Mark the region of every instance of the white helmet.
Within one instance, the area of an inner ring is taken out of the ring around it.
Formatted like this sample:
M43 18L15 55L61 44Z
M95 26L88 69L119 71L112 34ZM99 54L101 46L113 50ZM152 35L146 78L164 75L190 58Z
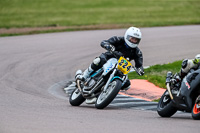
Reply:
M136 48L138 46L142 36L140 29L135 27L131 27L129 28L128 28L124 36L125 41L129 47L134 48Z
M198 54L195 56L194 63L196 64L200 64L200 54Z

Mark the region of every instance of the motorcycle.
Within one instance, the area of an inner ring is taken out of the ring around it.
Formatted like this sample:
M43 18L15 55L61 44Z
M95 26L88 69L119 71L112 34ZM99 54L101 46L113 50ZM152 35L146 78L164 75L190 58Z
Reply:
M194 70L195 69L191 69L187 75L185 76L180 84L180 89L176 91L178 92L176 93L172 93L176 90L173 89L174 87L172 83L173 79L173 76L171 72L168 72L166 78L166 85L167 89L161 97L157 107L157 111L160 116L163 117L170 117L175 114L178 110L180 111L189 112L192 114L192 118L196 120L200 120L200 69Z
M114 51L108 51L111 52L115 57L116 58L112 58L107 61L103 66L103 67L96 71L90 74L90 77L85 80L87 81L76 80L76 84L77 86L72 93L69 99L70 104L73 106L78 106L82 104L86 99L92 99L96 98L95 103L95 107L98 109L103 109L109 105L117 95L118 93L122 88L126 81L128 77L127 75L133 66L132 65L129 61L129 59L124 58L121 54L120 52ZM83 73L79 69L75 75Z

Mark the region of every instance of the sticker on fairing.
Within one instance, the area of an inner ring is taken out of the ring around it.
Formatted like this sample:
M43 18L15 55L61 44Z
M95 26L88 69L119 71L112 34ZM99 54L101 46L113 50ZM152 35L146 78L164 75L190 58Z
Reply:
M190 86L188 82L186 80L185 85L186 85L189 90L190 88Z

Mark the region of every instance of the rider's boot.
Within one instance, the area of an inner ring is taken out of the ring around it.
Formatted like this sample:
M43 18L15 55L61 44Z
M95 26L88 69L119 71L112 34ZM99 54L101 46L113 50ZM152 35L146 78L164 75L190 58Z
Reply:
M128 79L126 79L124 84L121 89L121 90L128 91L126 90L130 89L130 80Z
M76 72L75 79L78 80L82 80L83 76L82 77L82 73L83 75L82 70L77 70Z
M101 67L103 67L99 64L103 64L99 62L101 62L101 59L98 57L94 59L92 63L83 73L84 74L80 74L75 77L77 81L77 79L84 81L85 81L94 70L97 70Z
M92 97L94 98L86 99L85 103L86 101L86 104L94 104L96 102L97 98L96 97Z
M90 74L94 71L91 67L91 64L83 73L83 78L86 79L88 78Z
M77 79L78 79L82 81L85 81L94 70L91 68L91 64L83 73L77 73L75 77L77 81Z

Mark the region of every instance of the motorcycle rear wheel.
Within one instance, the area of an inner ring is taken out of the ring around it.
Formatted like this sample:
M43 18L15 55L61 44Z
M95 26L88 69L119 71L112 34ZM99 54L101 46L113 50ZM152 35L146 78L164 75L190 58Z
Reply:
M162 117L170 117L176 113L177 111L178 110L174 107L169 95L165 95L167 91L165 91L165 92L160 99L160 100L157 107L157 113Z
M103 90L100 95L99 95L95 104L95 107L98 109L103 109L109 105L117 95L120 90L122 86L122 81L118 79L114 79L109 85L106 91L107 92L103 92Z
M79 106L80 105L86 100L82 95L78 88L76 88L72 93L69 99L70 104L73 106Z
M193 107L192 114L192 118L195 120L200 120L200 96L199 96L196 101Z

